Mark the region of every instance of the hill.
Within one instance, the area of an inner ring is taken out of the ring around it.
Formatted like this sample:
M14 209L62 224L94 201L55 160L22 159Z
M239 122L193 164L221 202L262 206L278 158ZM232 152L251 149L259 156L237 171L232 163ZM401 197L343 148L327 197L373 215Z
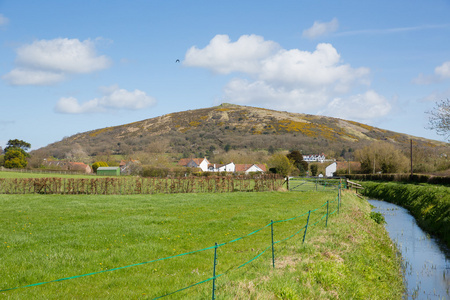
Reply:
M260 108L227 104L223 104L215 107L178 112L119 126L103 128L81 133L65 138L61 141L49 145L35 151L59 158L63 158L76 147L90 156L94 156L106 153L128 155L138 152L157 153L171 153L181 155L185 157L194 156L202 157L215 154L233 149L260 150L266 150L270 152L276 149L288 150L293 149L301 150L305 153L328 153L333 152L338 154L344 151L359 148L374 141L385 141L407 149L411 139L417 147L437 149L448 144L445 143L399 133L370 126L360 123L331 117L285 112Z

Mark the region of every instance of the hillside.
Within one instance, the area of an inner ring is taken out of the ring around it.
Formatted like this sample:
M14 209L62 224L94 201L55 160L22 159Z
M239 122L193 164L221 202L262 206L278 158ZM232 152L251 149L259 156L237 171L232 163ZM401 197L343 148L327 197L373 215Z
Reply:
M373 141L385 141L393 143L407 149L411 138L417 147L438 148L447 144L445 143L407 135L373 127L360 123L329 117L277 111L267 109L226 104L214 107L173 113L124 125L99 129L77 134L37 150L58 158L62 158L76 146L91 156L108 153L125 155L143 151L150 153L174 153L181 154L186 157L193 156L202 156L234 149L261 150L288 149L296 149L301 150L305 153L329 153L333 151L340 154L342 149L356 149L368 144Z

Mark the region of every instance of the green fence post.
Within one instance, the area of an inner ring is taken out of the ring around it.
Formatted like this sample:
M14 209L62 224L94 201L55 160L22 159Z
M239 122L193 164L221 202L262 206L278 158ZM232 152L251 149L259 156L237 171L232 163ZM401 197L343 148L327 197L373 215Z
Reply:
M217 243L215 243L214 258L213 274L213 278L212 295L212 300L216 299L215 298L215 286L216 272L216 268L217 262L216 264L217 258Z
M275 268L274 252L274 245L273 230L273 220L271 220L271 232L272 248L272 260L273 268Z
M327 207L326 222L326 228L327 226L328 221L329 207L329 201L327 201Z
M305 227L305 230L302 243L304 243L306 235L309 222L311 210L309 210L308 214L307 223Z
M339 215L340 205L340 194L338 191L338 201L337 208L337 212Z

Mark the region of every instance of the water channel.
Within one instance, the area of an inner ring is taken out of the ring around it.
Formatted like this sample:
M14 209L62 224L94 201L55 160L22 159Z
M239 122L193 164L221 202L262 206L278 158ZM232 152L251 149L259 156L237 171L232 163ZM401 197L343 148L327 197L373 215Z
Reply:
M369 203L375 207L373 211L381 213L384 217L386 221L385 227L388 232L390 237L394 241L402 256L404 276L407 292L407 299L450 299L450 250L422 230L417 224L413 216L405 209L397 205L382 201L374 200L369 200Z

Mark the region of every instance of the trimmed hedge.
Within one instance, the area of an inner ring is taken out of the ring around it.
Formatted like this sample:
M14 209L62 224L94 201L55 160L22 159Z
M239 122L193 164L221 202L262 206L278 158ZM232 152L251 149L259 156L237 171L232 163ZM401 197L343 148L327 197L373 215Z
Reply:
M411 176L410 174L406 174L401 174L346 174L345 177L351 180L366 181L385 181L383 182L390 181L399 182L420 183L424 183L446 185L450 185L450 177L446 177L430 175L415 174Z
M364 187L363 194L367 197L384 200L401 206L408 209L415 218L420 226L426 231L437 236L450 248L450 187L441 186L406 184L389 182L391 183L363 182Z

